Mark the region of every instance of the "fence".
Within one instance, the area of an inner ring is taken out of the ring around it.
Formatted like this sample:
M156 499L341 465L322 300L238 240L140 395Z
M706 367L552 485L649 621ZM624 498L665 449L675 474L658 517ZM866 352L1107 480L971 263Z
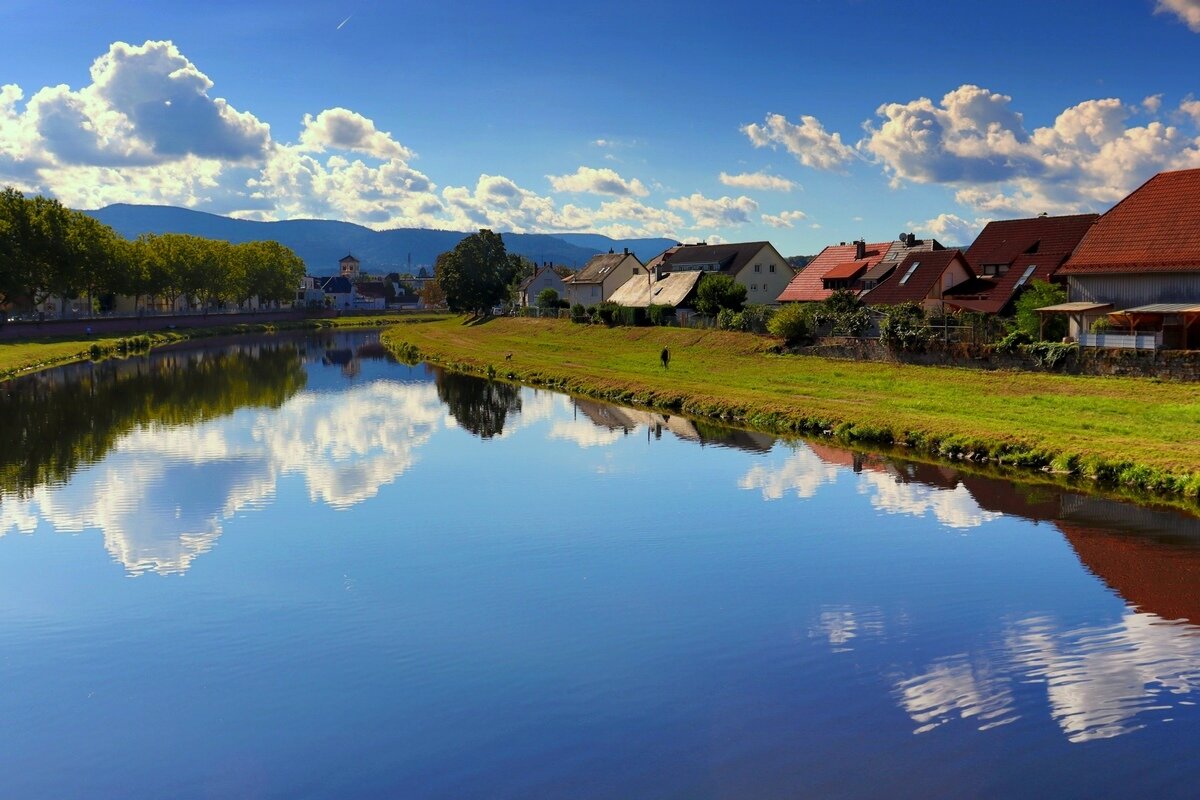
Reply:
M1090 333L1081 333L1079 337L1080 346L1088 347L1143 350L1153 350L1161 348L1163 344L1163 335L1160 331L1155 333L1123 334L1102 333L1098 334Z

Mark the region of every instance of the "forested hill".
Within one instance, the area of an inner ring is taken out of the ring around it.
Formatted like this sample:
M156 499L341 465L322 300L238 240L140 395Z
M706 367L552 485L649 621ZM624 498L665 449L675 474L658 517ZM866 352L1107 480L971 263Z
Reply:
M259 240L275 240L291 248L305 261L310 274L325 275L337 272L338 260L350 252L362 262L362 269L369 272L406 271L410 256L414 271L418 265L431 265L439 254L450 249L467 234L463 232L420 229L399 229L376 231L353 223L325 220L294 220L274 222L247 221L171 206L116 204L86 213L108 225L127 238L134 238L144 233L184 233L238 243ZM504 233L503 237L508 250L525 256L538 263L548 261L574 267L581 267L594 253L627 247L645 262L676 242L666 239L615 240L596 234L549 235Z

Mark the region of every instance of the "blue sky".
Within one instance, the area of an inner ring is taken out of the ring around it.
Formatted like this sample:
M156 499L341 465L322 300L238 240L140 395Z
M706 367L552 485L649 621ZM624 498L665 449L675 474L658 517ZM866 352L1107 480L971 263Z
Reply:
M1196 103L1200 0L1130 0L1120 3L890 3L873 0L778 3L457 4L360 2L42 3L9 0L0 10L0 29L7 31L0 70L0 182L55 195L77 208L124 202L166 203L260 219L315 217L345 219L377 227L413 226L669 236L685 240L772 239L784 253L811 253L832 240L889 239L904 229L962 244L988 219L1104 209L1160 169L1200 166L1200 103Z

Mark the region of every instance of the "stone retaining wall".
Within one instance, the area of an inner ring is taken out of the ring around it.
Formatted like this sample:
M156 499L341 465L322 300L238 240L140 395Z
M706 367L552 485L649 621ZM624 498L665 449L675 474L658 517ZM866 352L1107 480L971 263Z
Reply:
M877 340L836 337L819 339L814 345L796 348L793 353L853 360L976 368L985 370L1008 369L1048 372L1029 355L996 353L992 348L936 343L925 353L896 353L889 350ZM1200 381L1200 351L1144 351L1082 348L1055 371L1082 375L1141 377L1181 381Z

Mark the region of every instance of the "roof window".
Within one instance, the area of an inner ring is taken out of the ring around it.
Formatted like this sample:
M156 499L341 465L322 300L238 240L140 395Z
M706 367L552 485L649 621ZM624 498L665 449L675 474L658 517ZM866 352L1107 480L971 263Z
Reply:
M1026 268L1021 277L1014 286L1014 290L1022 287L1034 273L1037 268L1037 264L1032 264Z
M920 261L915 261L909 268L899 282L900 285L905 285L920 265Z

